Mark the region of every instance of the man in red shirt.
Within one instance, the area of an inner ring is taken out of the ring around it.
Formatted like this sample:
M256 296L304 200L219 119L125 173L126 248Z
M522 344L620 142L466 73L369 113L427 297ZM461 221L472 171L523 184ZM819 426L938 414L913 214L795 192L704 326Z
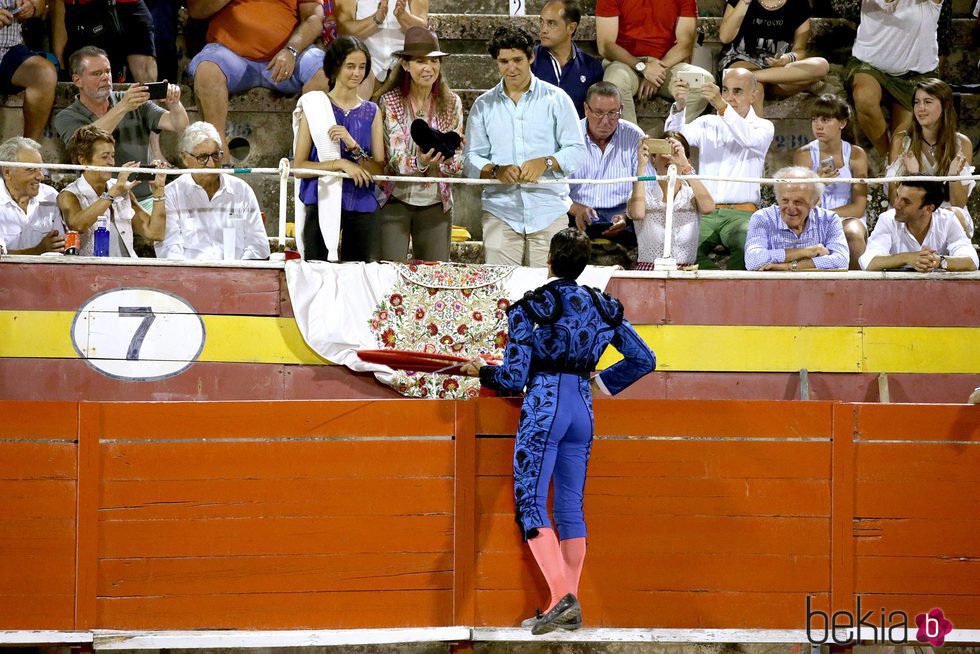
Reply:
M598 49L604 60L604 80L611 82L620 89L623 101L623 119L637 123L634 96L645 100L654 96L671 97L669 90L671 79L680 72L701 73L705 82L714 81L710 73L689 63L696 40L696 26L698 13L696 0L598 0L596 7L596 33ZM703 111L708 101L699 94L691 94L687 103L686 122L691 121Z
M229 94L238 93L260 86L288 95L314 89L327 90L328 85L322 70L324 52L312 45L323 30L323 0L188 0L188 12L193 19L209 19L207 38L209 44L191 60L188 70L194 79L194 90L205 121L215 126L222 138L222 162L228 163L229 157L225 132Z

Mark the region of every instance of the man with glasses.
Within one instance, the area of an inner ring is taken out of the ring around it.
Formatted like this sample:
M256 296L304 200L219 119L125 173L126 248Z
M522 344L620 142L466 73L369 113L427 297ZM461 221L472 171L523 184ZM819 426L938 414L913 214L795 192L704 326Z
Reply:
M159 258L194 260L220 260L267 259L270 253L268 238L255 194L248 184L230 174L218 172L223 155L220 135L214 126L206 122L194 122L183 132L179 145L183 166L192 169L217 169L214 173L190 173L182 175L165 188L165 198L167 212L166 233L163 241L156 244L156 253Z
M189 122L187 112L182 104L180 86L169 84L166 98L159 101L165 108L149 100L149 89L142 83L133 84L125 91L112 91L112 72L109 59L105 51L93 46L85 46L75 51L69 59L73 82L79 92L74 102L56 115L53 124L61 139L66 143L79 127L93 124L111 133L116 140L115 165L119 166L132 161L147 165L155 159L166 160L162 153L151 153L150 136L155 130L181 132ZM133 190L139 200L147 200L151 192L148 184L141 184ZM152 212L152 207L143 206Z
M0 144L0 161L37 164L36 168L3 166L0 171L0 243L5 244L8 254L40 255L49 252L63 252L65 243L62 219L57 203L57 190L42 182L44 173L41 167L43 163L40 145L32 139L23 137L13 137Z
M622 118L623 106L619 89L608 81L599 81L588 89L584 105L586 117L581 121L581 128L586 147L586 161L571 175L570 179L608 179L633 177L636 171L638 146L645 133L636 125ZM626 206L632 190L632 183L624 182L615 184L572 184L570 194L573 203L569 213L569 226L585 231L591 238L604 238L612 240L628 248L636 247L635 230L632 221L626 217Z

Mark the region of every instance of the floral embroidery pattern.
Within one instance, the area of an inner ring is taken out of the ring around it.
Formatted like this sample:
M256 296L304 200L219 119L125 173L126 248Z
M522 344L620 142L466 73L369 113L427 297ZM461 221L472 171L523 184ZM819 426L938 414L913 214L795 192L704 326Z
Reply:
M507 322L506 311L510 304L504 293L502 281L512 269L456 264L399 264L400 280L376 307L370 319L371 330L376 334L378 347L383 348L471 357L486 354L501 356L507 343ZM481 389L478 378L400 371L396 371L392 387L404 396L421 398L464 399L476 397Z

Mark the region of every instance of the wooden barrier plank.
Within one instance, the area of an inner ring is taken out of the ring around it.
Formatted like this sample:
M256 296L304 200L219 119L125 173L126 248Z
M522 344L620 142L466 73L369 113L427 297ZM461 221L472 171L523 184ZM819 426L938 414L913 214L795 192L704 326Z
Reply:
M56 595L71 596L74 592L74 554L69 547L64 546L53 552L5 551L0 557L0 594L9 595ZM63 616L67 621L67 626L71 625L71 612ZM3 614L0 612L0 629L4 629Z
M585 487L586 515L706 515L717 516L736 515L769 516L789 515L829 517L830 497L830 484L828 480L810 479L797 480L793 479L642 478L608 477L590 474ZM478 478L477 512L514 515L513 484L503 476Z
M764 554L645 554L640 565L634 552L592 552L590 548L581 583L584 594L603 593L612 588L619 590L658 590L671 592L680 590L801 592L829 588L829 557L825 555L779 556ZM477 587L480 591L529 589L529 581L541 577L531 556L523 554L523 548L510 552L481 552L477 561Z
M3 420L0 420L0 439L61 439L72 442L76 441L78 422L76 404L69 402L5 401L3 403ZM18 382L23 382L23 377Z
M903 611L910 617L909 640L915 643L917 629L913 619L917 614L925 613L935 608L942 608L945 617L953 623L955 629L980 629L980 616L977 612L977 600L976 596L953 595L937 593L929 593L924 595L910 594L861 594L862 611L872 610L876 616L883 607L887 611ZM854 606L850 608L853 613Z
M450 624L452 607L452 591L413 591L314 593L260 593L201 596L173 596L99 599L100 627L118 629L160 630L183 629L329 629L441 626Z
M252 469L261 462L264 479L338 479L452 476L453 441L392 440L388 441L279 441L239 443L182 442L178 444L158 443L143 443L139 448L133 443L104 443L101 448L105 478L114 480L133 479L205 480L214 478L241 479L252 476Z
M832 611L848 611L853 603L855 571L854 513L855 505L855 430L857 418L854 406L838 406L833 408L833 422L834 438L832 446L832 489L830 531L831 593Z
M583 616L588 627L703 629L709 628L799 629L806 619L806 593L665 592L617 591L582 596ZM524 591L478 591L477 626L517 625L523 619L533 614L535 607L546 601L546 592L532 595ZM812 603L814 608L826 611L829 605L829 594L814 591Z
M980 482L980 448L963 444L941 445L906 442L892 443L876 441L857 442L857 475L861 483L876 480L900 479L919 482L947 481L974 484Z
M925 518L884 519L856 517L854 528L857 556L875 555L880 556L920 556L927 557L940 556L956 558L980 558L980 520L936 520Z
M782 443L778 442L723 440L716 441L690 440L611 440L597 439L593 445L588 475L590 480L598 477L653 478L777 479L786 478L825 480L830 478L830 443L817 441ZM512 476L513 440L480 438L478 442L478 476Z
M807 518L785 517L780 518L681 516L659 516L654 519L640 520L635 516L588 515L587 520L590 533L606 535L603 539L590 539L590 553L613 551L628 551L644 555L655 553L687 553L817 555L825 554L829 545L829 520L825 518ZM517 531L512 515L484 515L477 518L480 548L482 552L508 551L512 548Z
M218 552L224 555L299 555L341 551L362 553L408 551L452 551L452 515L416 515L412 516L293 518L280 517L272 518L216 520L183 520L177 530L172 520L126 521L105 522L100 524L98 550L102 558L208 556Z
M964 501L965 498L974 498L978 488L977 482L961 481L925 480L896 474L892 480L860 480L857 489L855 514L864 517L887 518L895 519L914 518L939 520L967 520L980 521L980 503L973 501Z
M78 494L77 503L76 568L75 614L74 629L79 630L90 630L97 625L97 563L100 551L98 518L99 494L102 478L99 451L99 439L104 429L105 405L93 403L80 403L78 411L79 420L78 443Z
M423 404L393 400L380 401L334 401L291 403L253 402L199 403L136 403L106 404L102 439L152 440L163 439L187 440L214 437L219 433L221 438L334 437L366 437L451 436L453 432L453 402L435 400Z
M43 594L7 595L0 592L0 627L4 630L38 630L40 625L49 630L72 630L73 594Z
M121 520L205 519L276 517L370 516L453 513L453 480L448 477L416 478L346 479L281 479L149 480L105 480L99 516L102 522ZM259 476L263 473L259 466L248 474Z
M470 402L457 403L455 443L454 485L453 603L452 624L473 624L476 609L475 604L476 527L475 510L477 490L476 485L476 407Z
M855 587L857 594L889 593L924 595L964 595L973 596L980 606L980 558L961 557L885 556L860 556Z
M857 437L863 441L886 440L925 441L980 441L980 411L973 407L965 405L932 406L927 409L914 405L869 405L857 405L858 417Z
M349 591L444 590L452 588L452 554L446 551L420 552L395 551L388 553L360 553L332 552L316 555L234 557L226 556L116 559L102 560L99 564L99 597L114 597L272 593L301 593Z
M85 262L83 275L78 266L40 263L5 265L3 270L5 286L3 309L76 310L97 293L116 288L148 287L175 294L186 300L200 313L222 313L244 315L279 315L280 297L280 269L241 269L233 268L130 266L100 265Z
M32 519L41 518L56 518L74 520L75 514L75 481L68 479L42 479L8 480L0 479L0 525L4 519L23 518ZM0 444L0 452L6 449Z
M57 443L0 441L0 479L21 481L42 478L74 481L76 477L77 461L76 445L72 442Z

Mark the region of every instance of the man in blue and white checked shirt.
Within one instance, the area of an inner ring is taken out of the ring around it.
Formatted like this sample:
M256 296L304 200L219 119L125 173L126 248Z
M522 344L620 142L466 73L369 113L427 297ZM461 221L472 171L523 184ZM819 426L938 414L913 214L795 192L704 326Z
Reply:
M569 96L559 88L535 77L530 68L533 57L533 39L522 29L509 25L498 28L489 43L488 50L495 59L502 78L496 86L477 98L470 112L466 130L467 143L464 152L464 170L468 177L498 180L502 183L486 186L483 191L483 238L486 264L546 267L551 237L567 225L566 213L571 205L568 184L532 185L540 180L561 180L580 166L584 158L585 148L575 108Z
M775 177L779 179L800 179L800 182L787 182L776 185L777 204L757 211L751 217L745 247L746 270L795 271L805 269L848 269L849 252L840 217L836 213L818 206L824 187L808 168L793 166L776 171Z

